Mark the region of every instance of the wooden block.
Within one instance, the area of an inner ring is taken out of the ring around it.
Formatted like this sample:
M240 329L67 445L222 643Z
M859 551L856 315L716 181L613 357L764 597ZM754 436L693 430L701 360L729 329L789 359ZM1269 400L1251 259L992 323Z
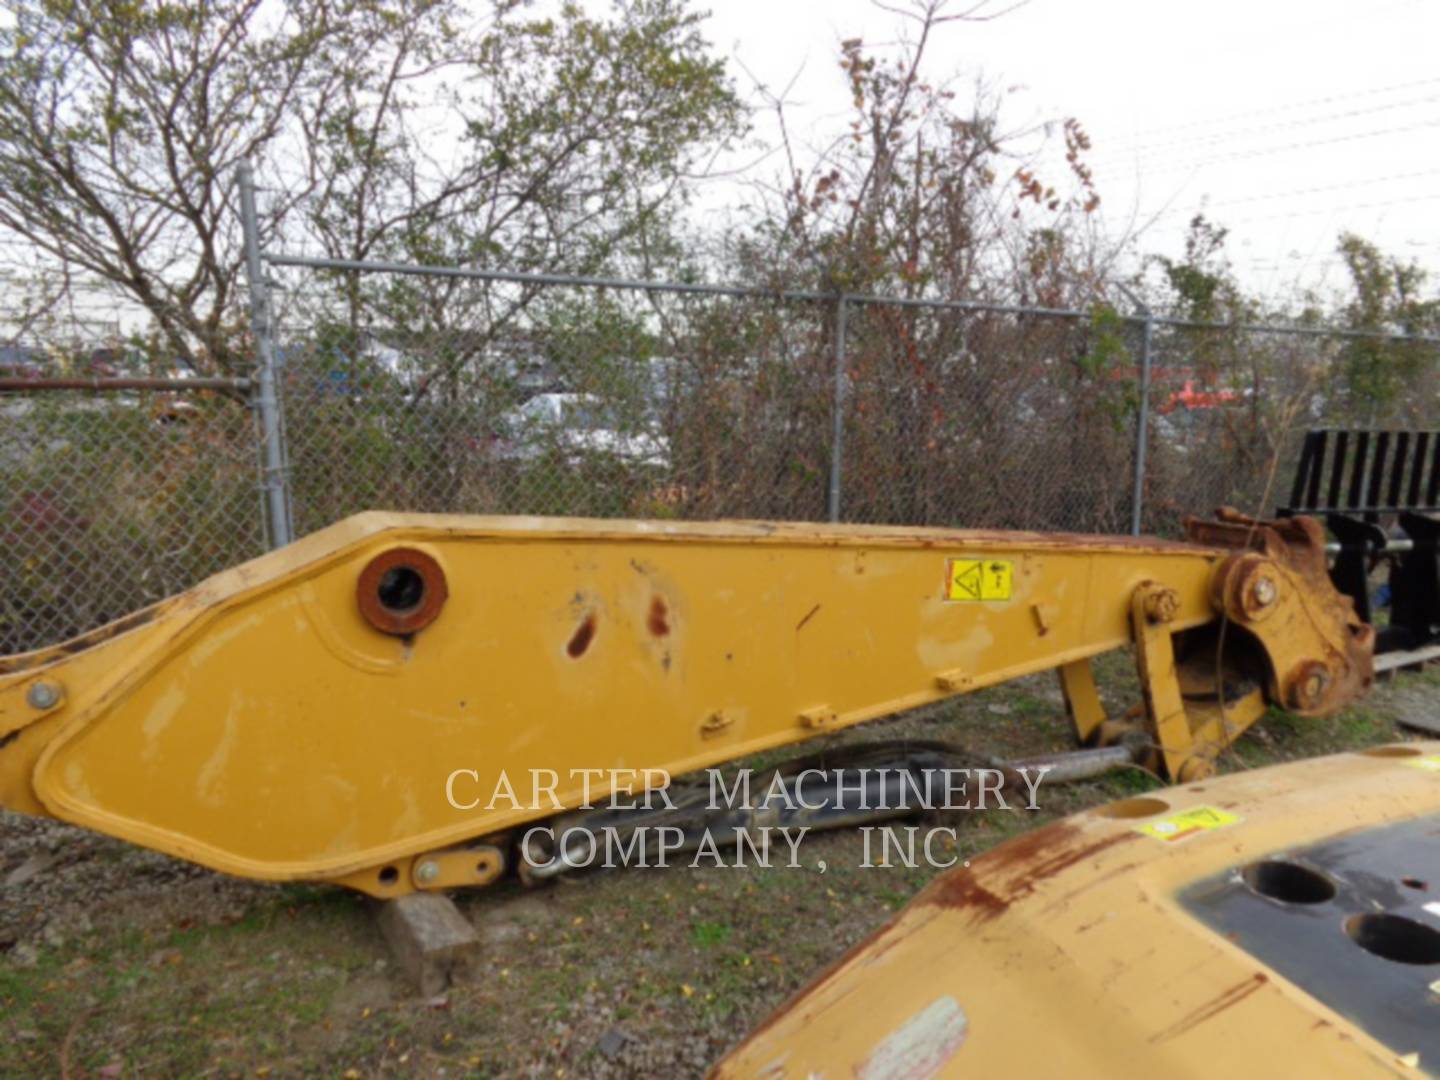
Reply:
M376 916L395 963L410 979L422 995L436 995L468 975L480 943L474 928L448 897L437 893L415 893L392 900L378 901Z

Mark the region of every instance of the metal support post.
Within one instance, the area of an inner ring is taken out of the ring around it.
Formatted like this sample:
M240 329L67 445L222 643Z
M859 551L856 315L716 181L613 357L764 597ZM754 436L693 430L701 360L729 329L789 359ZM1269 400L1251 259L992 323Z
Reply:
M842 293L836 299L835 345L834 352L833 422L828 501L828 517L831 522L839 522L841 509L843 449L847 370L846 351L847 319L847 296Z
M268 289L261 252L252 166L243 161L237 168L247 277L249 289L252 327L257 351L255 398L260 432L262 485L271 548L284 546L294 538L289 492L282 410L277 391L275 353L273 342Z
M1145 308L1142 334L1139 403L1137 418L1134 463L1134 481L1132 507L1131 534L1140 536L1144 494L1152 368L1152 341L1155 322L1149 310Z

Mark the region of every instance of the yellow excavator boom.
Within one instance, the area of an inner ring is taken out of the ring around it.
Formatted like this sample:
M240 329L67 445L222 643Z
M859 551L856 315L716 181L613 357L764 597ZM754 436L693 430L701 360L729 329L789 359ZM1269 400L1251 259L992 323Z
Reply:
M1208 774L1215 755L1273 703L1308 716L1339 709L1370 685L1372 632L1328 583L1320 527L1306 518L1263 524L1232 515L1189 525L1191 541L845 526L605 521L361 514L210 579L190 591L62 645L0 660L0 806L60 819L227 872L262 879L335 881L378 896L491 882L505 870L515 829L619 789L638 790L675 776L1038 671L1057 669L1081 741L1146 738L1156 766L1187 782ZM1103 715L1088 660L1134 643L1146 702L1130 720ZM496 790L541 777L543 798Z

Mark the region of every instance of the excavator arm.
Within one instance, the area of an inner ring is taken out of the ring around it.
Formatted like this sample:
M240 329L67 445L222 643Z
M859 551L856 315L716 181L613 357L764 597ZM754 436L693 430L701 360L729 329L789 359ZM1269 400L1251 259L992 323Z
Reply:
M62 645L0 660L0 806L66 821L230 873L262 879L334 881L379 897L491 882L505 872L520 826L611 794L663 785L669 778L1032 673L1057 669L1080 742L1144 741L1156 767L1185 782L1208 774L1216 755L1273 704L1310 717L1340 709L1370 685L1373 632L1328 582L1320 526L1306 517L1265 524L1223 512L1218 521L1187 523L1190 541L866 527L361 514L208 580L190 591ZM1134 644L1145 702L1126 719L1105 716L1088 664L1093 656Z

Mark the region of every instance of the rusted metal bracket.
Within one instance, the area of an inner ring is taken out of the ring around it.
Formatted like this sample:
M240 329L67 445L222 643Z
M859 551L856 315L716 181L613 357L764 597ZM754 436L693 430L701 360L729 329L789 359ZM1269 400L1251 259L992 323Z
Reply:
M1187 535L1198 542L1233 548L1236 552L1220 564L1211 580L1212 601L1222 616L1221 633L1240 631L1258 639L1269 668L1267 675L1270 700L1302 716L1324 716L1356 698L1373 684L1374 628L1360 619L1351 600L1334 589L1328 574L1323 527L1315 519L1300 517L1262 523L1224 507L1213 521L1186 518Z
M1153 742L1158 766L1182 784L1213 774L1216 756L1264 714L1267 699L1303 716L1324 715L1356 697L1373 683L1374 629L1359 619L1350 600L1329 587L1323 530L1315 520L1300 518L1265 523L1223 508L1214 521L1186 519L1187 534L1195 541L1235 551L1216 566L1209 589L1220 620L1208 626L1174 631L1172 624L1180 604L1175 591L1157 581L1143 581L1133 592L1130 609L1138 671L1144 698L1142 724L1106 721L1088 673L1075 664L1061 669L1062 686L1079 736L1108 746L1140 730Z
M1243 675L1226 662L1222 643L1217 639L1210 655L1198 649L1185 664L1177 662L1175 642L1168 624L1174 605L1172 591L1154 582L1141 583L1132 599L1137 661L1143 694L1146 728L1169 776L1184 784L1213 774L1216 756L1265 712L1264 696L1258 686L1240 693L1233 701L1226 701L1231 683L1243 683Z

